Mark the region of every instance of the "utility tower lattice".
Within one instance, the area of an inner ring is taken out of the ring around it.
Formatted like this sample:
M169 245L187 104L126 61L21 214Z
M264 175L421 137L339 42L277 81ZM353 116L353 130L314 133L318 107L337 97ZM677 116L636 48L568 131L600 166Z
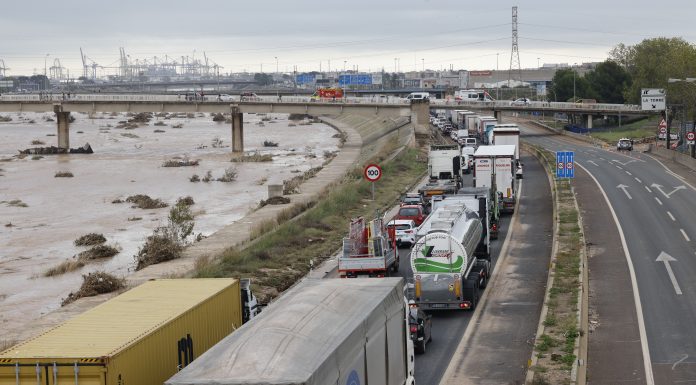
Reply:
M518 25L517 6L512 6L512 47L510 65L508 84L508 87L511 87L511 83L513 70L517 70L518 79L521 83L522 79L521 72L521 67L519 55L518 32Z

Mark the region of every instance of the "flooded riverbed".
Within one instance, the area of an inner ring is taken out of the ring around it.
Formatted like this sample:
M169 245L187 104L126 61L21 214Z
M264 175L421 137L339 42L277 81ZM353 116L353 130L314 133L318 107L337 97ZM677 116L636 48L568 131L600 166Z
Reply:
M17 150L33 147L56 145L56 122L47 121L53 114L2 114L11 117L13 121L0 123L0 185L0 244L0 339L13 339L6 332L59 307L62 298L78 288L82 280L81 275L94 270L103 270L121 276L127 275L134 267L134 255L155 227L165 224L169 208L146 210L134 208L128 203L111 203L136 194L146 194L172 205L179 197L190 196L194 199L195 233L205 236L241 218L267 196L267 184L276 184L323 163L326 152L337 151L338 139L332 137L337 132L325 124L295 125L284 114L245 115L244 136L245 150L273 154L273 162L232 163L230 145L231 129L229 123L215 123L208 114L189 117L154 118L147 124L134 129L116 128L118 122L128 119L125 115L98 114L92 119L83 114L74 114L76 121L70 125L70 145L74 148L90 143L95 154L77 154L16 157ZM76 271L52 277L43 277L44 272L84 250L72 243L80 236L91 232L104 234L108 244L118 248L120 253L106 261L91 263ZM235 182L189 182L194 173L203 177L209 170L214 178L221 177L227 168L234 168L238 175ZM161 167L164 162L172 159L198 160L200 165L192 167ZM54 177L58 171L70 172L74 177ZM278 147L264 147L264 140L279 143Z

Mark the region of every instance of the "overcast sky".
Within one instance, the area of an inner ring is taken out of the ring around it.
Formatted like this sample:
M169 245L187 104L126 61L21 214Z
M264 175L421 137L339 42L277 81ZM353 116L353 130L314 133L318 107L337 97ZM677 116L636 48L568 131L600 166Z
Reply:
M4 1L0 10L0 59L4 60L7 75L42 73L58 59L75 76L81 74L80 47L91 60L106 68L100 72L115 73L119 62L119 47L123 47L131 59L174 58L180 62L182 55L202 60L204 52L211 62L223 67L222 72L254 71L275 72L277 62L279 71L308 71L333 69L353 69L356 65L360 71L395 70L395 58L400 71L449 68L475 70L509 69L511 49L511 7L518 4L520 58L523 69L546 63L578 63L604 60L612 47L619 43L635 44L648 37L680 37L696 43L696 0L580 0L576 1L546 0L509 1L505 0L354 0L350 1L316 0L222 0L182 1L122 0L114 1L42 0Z

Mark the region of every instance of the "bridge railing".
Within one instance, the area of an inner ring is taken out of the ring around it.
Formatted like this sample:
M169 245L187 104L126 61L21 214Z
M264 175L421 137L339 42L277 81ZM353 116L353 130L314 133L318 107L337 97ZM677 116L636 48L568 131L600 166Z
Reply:
M525 103L513 101L462 101L439 99L431 100L431 106L435 107L440 106L459 106L466 107L491 109L503 107L512 107L522 110L526 109L533 110L543 109L578 110L585 111L590 110L604 111L608 110L613 111L640 111L642 106L636 105L597 103L581 103L559 102L530 101Z
M409 105L410 101L404 98L392 97L387 98L367 97L349 97L336 99L326 98L317 99L310 96L277 96L269 95L249 97L241 97L237 95L221 97L216 94L211 94L202 96L190 94L171 95L151 94L69 94L65 93L53 94L5 94L0 96L0 101L21 102L59 102L63 101L100 102L158 102L223 103L233 103L237 102L248 103L296 103L300 104L315 103L358 104L378 104Z

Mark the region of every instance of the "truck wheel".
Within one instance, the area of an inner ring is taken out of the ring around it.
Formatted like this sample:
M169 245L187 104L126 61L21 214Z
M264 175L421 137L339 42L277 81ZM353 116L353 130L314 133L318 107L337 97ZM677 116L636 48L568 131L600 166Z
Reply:
M426 343L425 339L419 343L418 348L418 352L421 354L425 354L426 352Z
M479 275L477 271L472 271L467 278L467 286L469 287L471 295L469 299L472 305L470 310L475 310L479 297Z
M392 270L394 273L398 273L399 269L399 267L400 261L398 257L397 258L395 262L392 266Z
M480 288L482 289L486 288L489 278L490 269L490 265L489 261L485 260L483 261L477 262L477 267L479 272L483 273L483 277L480 281Z

